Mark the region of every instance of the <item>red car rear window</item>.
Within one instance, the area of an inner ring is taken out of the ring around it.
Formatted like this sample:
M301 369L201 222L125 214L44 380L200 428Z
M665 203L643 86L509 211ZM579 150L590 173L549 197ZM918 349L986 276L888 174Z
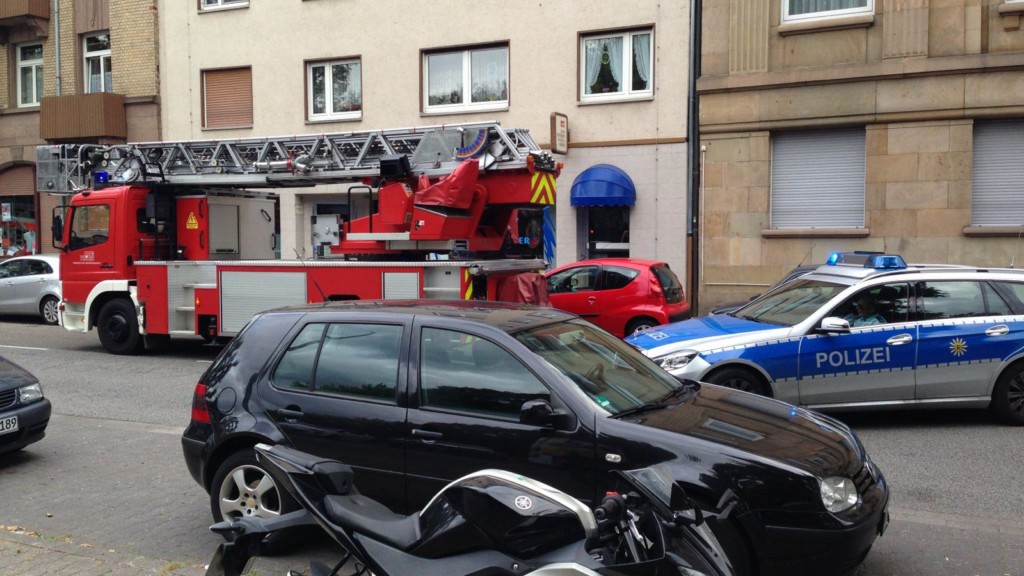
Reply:
M667 265L652 267L652 271L657 278L665 295L667 303L675 303L683 301L683 290L680 282L675 274Z

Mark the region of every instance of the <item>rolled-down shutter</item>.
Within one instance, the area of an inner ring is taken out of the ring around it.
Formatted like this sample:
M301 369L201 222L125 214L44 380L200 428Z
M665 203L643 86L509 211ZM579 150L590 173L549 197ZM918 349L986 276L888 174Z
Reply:
M779 133L772 135L771 224L772 229L817 228L862 228L865 224L865 132L862 128Z
M1024 226L1024 163L1020 158L1024 145L1024 121L1003 121L995 122L976 122L974 126L972 200L972 211L971 222L973 226Z
M203 112L204 128L214 128L248 127L253 125L253 108L251 67L203 71L204 107Z

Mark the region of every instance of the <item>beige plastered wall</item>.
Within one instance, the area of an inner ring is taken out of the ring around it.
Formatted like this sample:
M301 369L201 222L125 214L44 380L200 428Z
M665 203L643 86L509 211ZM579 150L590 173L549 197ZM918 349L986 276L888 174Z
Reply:
M970 231L973 131L974 120L1024 117L1024 36L1018 11L1006 12L1002 1L877 0L872 22L852 28L780 34L778 3L733 0L705 3L703 70L701 81L701 144L707 148L703 155L700 245L702 311L720 303L742 300L761 291L797 264L821 262L836 250L879 250L900 253L909 261L1005 266L1021 258L1017 232L977 235ZM773 131L862 125L865 130L865 229L840 233L801 231L783 235L770 229L771 137ZM732 33L713 35L708 27Z
M549 147L550 113L559 112L568 115L571 146L559 181L556 213L559 263L577 259L574 209L568 203L573 177L594 163L615 163L629 172L637 187L637 205L631 214L636 256L665 258L678 271L685 270L686 206L685 150L689 31L689 3L646 0L630 3L628 11L619 1L563 2L442 1L422 4L393 0L339 2L324 0L295 1L285 10L272 0L252 0L248 8L199 14L195 2L160 0L162 119L166 139L207 139L392 128L497 119L504 127L527 128L541 146ZM421 50L491 43L508 41L510 56L510 105L507 111L466 114L427 115L421 112ZM578 32L648 26L655 26L655 97L641 102L591 105L577 103ZM354 122L308 123L305 118L305 60L359 57L362 65L363 118ZM252 128L231 130L202 129L201 70L251 65L253 82L254 116ZM344 187L326 186L282 193L282 256L309 255L311 196L341 197Z

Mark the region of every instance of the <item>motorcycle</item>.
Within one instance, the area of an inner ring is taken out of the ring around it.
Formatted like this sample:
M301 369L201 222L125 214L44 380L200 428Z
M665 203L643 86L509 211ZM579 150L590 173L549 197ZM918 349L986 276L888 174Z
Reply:
M249 517L213 525L210 529L224 537L208 567L206 576L240 576L252 558L261 555L268 534L301 526L318 525L345 551L334 567L312 560L308 576L335 576L348 566L358 575L393 576L413 574L428 576L596 576L671 575L696 576L734 576L734 572L722 547L684 491L656 467L617 472L618 485L592 510L575 498L546 484L508 471L489 469L472 473L454 481L437 493L420 512L406 516L394 513L387 507L358 493L353 484L353 471L348 465L283 446L259 444L254 448L258 462L303 508L272 519Z

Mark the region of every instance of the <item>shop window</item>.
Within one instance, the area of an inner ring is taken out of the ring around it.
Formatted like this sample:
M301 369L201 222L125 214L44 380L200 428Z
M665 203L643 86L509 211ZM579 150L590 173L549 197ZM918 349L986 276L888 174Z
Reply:
M625 206L595 206L586 209L588 238L588 258L611 257L629 257L629 235L630 231L629 218L630 208Z

